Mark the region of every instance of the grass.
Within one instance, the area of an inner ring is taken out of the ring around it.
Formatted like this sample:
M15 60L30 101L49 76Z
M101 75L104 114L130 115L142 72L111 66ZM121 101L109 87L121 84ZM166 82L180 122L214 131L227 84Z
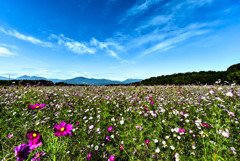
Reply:
M42 145L31 151L27 160L34 158L36 153L45 152L45 156L40 156L40 160L67 160L76 161L87 160L87 154L92 153L90 160L107 160L113 155L115 160L123 161L130 160L199 160L240 160L240 130L239 126L240 104L240 86L167 86L115 87L96 86L73 87L15 87L0 87L0 129L1 141L0 160L16 160L14 149L21 144L29 144L26 135L27 131L35 130L39 132L43 139ZM72 135L55 137L54 126L61 122L65 122L73 126ZM35 105L36 103L45 104L43 108L33 110L28 108L29 105ZM108 127L113 127L113 130L108 131ZM93 129L89 129L90 125L94 125ZM178 132L183 128L186 132ZM9 133L14 135L8 138ZM121 145L124 150L119 150ZM108 135L109 141L105 140ZM150 143L145 143L147 139Z

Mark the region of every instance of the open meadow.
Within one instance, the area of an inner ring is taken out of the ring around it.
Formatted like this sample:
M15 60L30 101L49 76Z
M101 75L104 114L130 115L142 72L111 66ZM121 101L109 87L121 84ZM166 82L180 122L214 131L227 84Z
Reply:
M160 160L165 161L180 160L184 161L191 160L217 160L221 161L224 160L235 161L240 160L240 129L239 125L240 111L240 86L223 86L218 85L214 86L141 86L137 87L131 86L116 86L110 87L104 86L60 87L41 87L25 86L0 87L0 134L1 138L0 143L0 160L39 160L69 161L94 160L125 161L130 160L135 161L139 160L143 161Z

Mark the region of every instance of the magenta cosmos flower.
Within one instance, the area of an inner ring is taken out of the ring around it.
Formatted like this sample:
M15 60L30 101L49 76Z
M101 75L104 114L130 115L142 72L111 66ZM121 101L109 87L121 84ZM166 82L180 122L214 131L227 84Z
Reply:
M185 133L185 129L179 129L179 133Z
M28 155L29 155L31 150L30 150L29 146L25 144L22 144L20 145L15 148L15 156L17 157L17 161L22 161L26 159L28 159Z
M148 144L149 142L149 140L146 140L145 143Z
M123 149L123 145L120 146L120 151L124 150Z
M87 160L91 160L90 159L92 155L92 153L89 153L87 156Z
M42 141L43 141L42 137L39 132L35 131L28 131L27 134L27 139L30 140L29 143L30 149L32 150L42 145Z
M110 161L114 161L115 160L114 155L111 155L109 159L107 160Z
M202 123L202 126L207 127L209 127L209 125L204 123Z
M36 161L34 160L39 161L40 160L40 156L44 156L45 154L45 152L40 152L42 153L36 153L34 158L31 159L31 161Z
M113 127L110 126L108 129L109 132L112 131Z
M60 122L60 125L55 125L54 128L55 134L54 134L56 137L68 135L69 133L69 135L73 134L70 132L73 128L74 127L70 124L67 124L64 122Z
M31 109L40 109L46 105L44 104L41 105L40 103L36 103L35 105L29 105L28 108Z

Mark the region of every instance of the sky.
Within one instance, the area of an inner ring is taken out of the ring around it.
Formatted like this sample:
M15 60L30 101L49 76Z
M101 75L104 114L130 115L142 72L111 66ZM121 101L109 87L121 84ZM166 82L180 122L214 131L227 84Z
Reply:
M6 0L8 1L0 0L0 76L15 78L22 75L39 76L50 78L68 79L76 77L101 78L105 78L113 80L123 80L132 78L144 79L157 76L179 73L205 71L225 71L229 66L240 62L240 0L67 0Z

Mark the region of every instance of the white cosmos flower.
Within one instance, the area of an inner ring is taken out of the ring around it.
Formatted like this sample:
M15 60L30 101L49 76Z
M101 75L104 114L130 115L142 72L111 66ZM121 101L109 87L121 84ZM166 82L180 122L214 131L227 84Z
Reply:
M154 151L157 153L161 152L160 151L160 149L158 148Z

